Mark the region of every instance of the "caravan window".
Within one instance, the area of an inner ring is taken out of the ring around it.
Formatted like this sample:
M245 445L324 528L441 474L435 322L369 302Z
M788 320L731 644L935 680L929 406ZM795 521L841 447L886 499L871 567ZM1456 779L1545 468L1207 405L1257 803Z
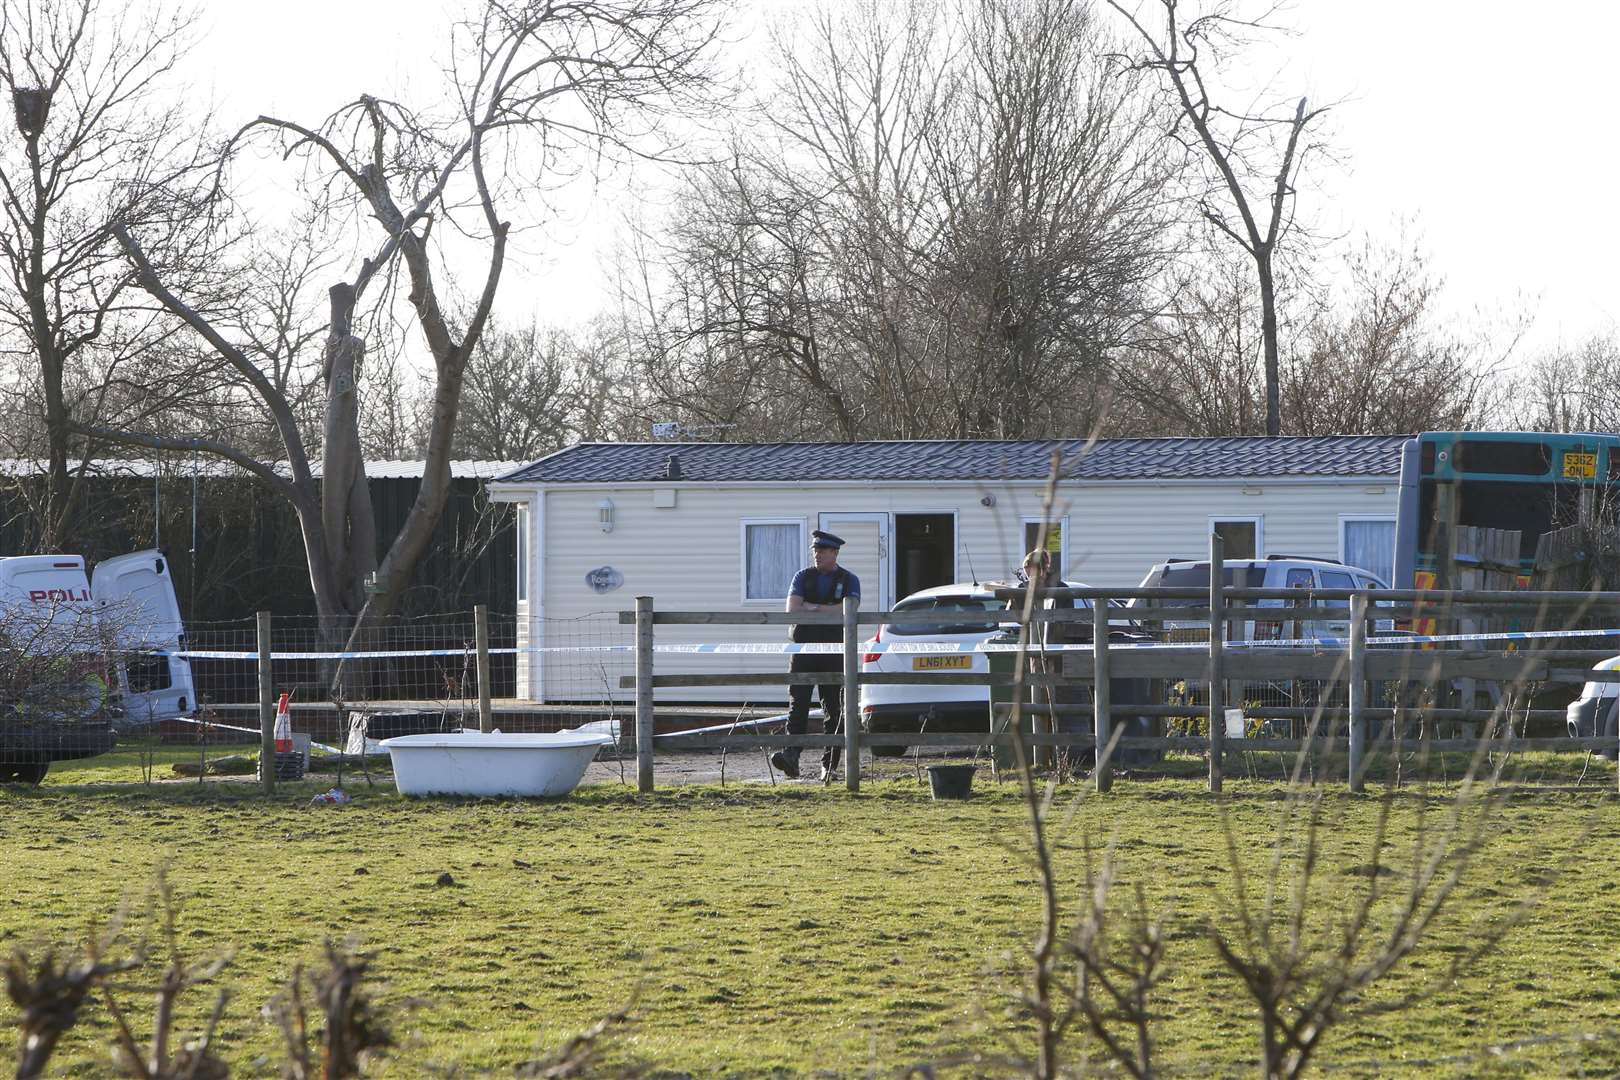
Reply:
M1258 558L1262 549L1261 530L1261 518L1210 519L1210 530L1221 537L1223 544L1223 558L1230 560Z
M808 563L807 544L803 519L768 520L755 519L742 522L744 579L742 596L745 601L785 601L795 573Z
M1349 566L1369 571L1387 581L1393 578L1395 543L1395 520L1387 518L1363 518L1341 517L1341 534L1340 561Z
M1041 519L1023 519L1023 554L1039 549L1047 551L1051 559L1051 577L1057 580L1063 580L1065 576L1063 556L1066 544L1067 518L1045 523L1045 532L1043 537Z
M528 553L530 544L528 534L530 519L527 506L519 502L517 507L515 531L516 545L516 601L521 602L528 600Z

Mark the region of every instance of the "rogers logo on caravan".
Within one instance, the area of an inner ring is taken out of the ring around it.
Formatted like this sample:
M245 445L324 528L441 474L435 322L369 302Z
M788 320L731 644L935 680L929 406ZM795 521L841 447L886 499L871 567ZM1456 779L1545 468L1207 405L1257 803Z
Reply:
M68 589L54 588L42 590L30 590L29 595L30 602L70 602L89 601L91 597L89 589Z

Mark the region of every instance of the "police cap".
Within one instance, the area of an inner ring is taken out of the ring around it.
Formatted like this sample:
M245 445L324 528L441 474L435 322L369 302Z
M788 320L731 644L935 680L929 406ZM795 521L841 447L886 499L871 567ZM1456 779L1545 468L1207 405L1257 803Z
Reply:
M812 548L830 548L836 550L841 549L845 542L842 538L827 532L816 530L812 532Z

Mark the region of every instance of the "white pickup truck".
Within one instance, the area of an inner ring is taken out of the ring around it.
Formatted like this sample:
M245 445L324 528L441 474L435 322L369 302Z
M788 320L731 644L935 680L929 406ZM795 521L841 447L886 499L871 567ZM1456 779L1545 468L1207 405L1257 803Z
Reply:
M166 554L151 549L103 560L88 575L82 555L45 555L0 557L0 627L6 647L34 653L53 653L100 689L77 697L70 709L61 698L29 694L26 662L16 665L23 674L0 701L0 782L40 783L52 761L91 756L110 750L119 731L193 713L197 697L189 661L174 653L185 648L184 628ZM111 663L90 654L104 649Z

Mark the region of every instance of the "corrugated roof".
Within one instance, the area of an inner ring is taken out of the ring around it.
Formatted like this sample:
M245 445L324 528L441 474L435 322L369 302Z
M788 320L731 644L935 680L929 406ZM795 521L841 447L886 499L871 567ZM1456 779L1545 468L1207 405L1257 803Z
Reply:
M189 458L176 457L159 460L139 459L95 458L88 463L87 472L90 476L105 477L150 478L159 475L165 478L186 478L192 475L193 463ZM451 460L450 465L452 478L493 479L520 467L524 462L491 460ZM370 479L421 478L425 463L420 460L385 460L366 462L366 472ZM49 468L45 459L0 458L0 475L16 477L43 475ZM195 467L198 475L205 477L245 476L250 475L234 463L225 459L210 456L198 458ZM318 478L322 475L323 463L317 456L311 463L312 474ZM285 462L277 462L274 467L283 475L291 475ZM79 462L72 460L69 468L76 472Z
M1047 477L1054 448L1063 454L1063 477L1070 479L1236 479L1299 476L1397 476L1401 446L1410 436L1367 436L1188 438L1102 440L1088 446L1085 441L922 440L839 443L581 443L564 449L499 478L502 482L571 483L690 483L756 481L972 481L1039 480Z
M521 462L490 460L453 460L449 462L452 478L495 479L521 466ZM368 478L418 478L422 476L425 463L420 460L392 460L388 461L367 461L366 471ZM312 463L312 471L318 477L321 473L321 463L317 460Z

